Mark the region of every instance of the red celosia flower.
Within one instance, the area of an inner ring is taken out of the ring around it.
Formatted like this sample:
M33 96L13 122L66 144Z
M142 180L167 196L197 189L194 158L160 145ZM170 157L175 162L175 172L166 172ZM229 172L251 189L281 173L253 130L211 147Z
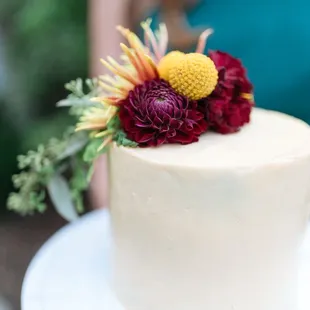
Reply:
M245 124L250 122L250 116L252 105L247 99L241 98L236 99L230 102L226 102L221 98L209 98L209 97L204 100L203 105L205 115L212 129L220 133L225 134L232 133L237 131Z
M211 95L199 102L200 106L212 129L223 134L232 133L237 131L244 125L250 121L250 114L254 103L252 96L253 87L247 77L245 68L242 65L241 61L224 52L216 51L212 51L208 55L214 62L219 74L218 85Z
M187 144L198 141L198 137L207 130L207 123L202 113L197 110L197 102L188 100L188 99L176 93L166 81L160 79L156 79L151 81L146 81L144 84L136 86L129 94L127 98L120 103L120 110L119 115L122 126L128 138L136 142L141 146L155 146L167 143L174 143Z

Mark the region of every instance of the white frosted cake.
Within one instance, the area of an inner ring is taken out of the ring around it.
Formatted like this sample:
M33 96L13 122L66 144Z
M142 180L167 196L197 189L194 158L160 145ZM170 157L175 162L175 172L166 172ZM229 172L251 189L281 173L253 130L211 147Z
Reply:
M200 137L200 141L186 146L176 145L167 145L156 148L139 148L113 147L110 154L111 184L110 201L113 237L113 274L112 283L118 297L126 310L295 310L298 261L298 253L310 211L310 130L308 125L299 120L280 113L254 109L251 122L236 134L226 135L207 133Z
M35 206L41 213L44 209L45 185L52 201L59 204L59 191L66 200L66 214L76 218L76 211L83 211L82 199L96 159L104 152L108 152L110 167L110 206L112 231L111 284L124 310L297 310L297 287L299 251L310 214L310 127L302 121L284 114L254 108L255 104L254 88L240 59L221 50L205 51L207 39L213 30L207 29L200 35L195 52L187 53L176 50L168 51L169 40L166 26L161 23L156 31L152 30L151 19L141 23L143 30L143 40L128 29L121 26L116 27L128 42L121 45L122 53L118 61L110 57L101 61L111 73L86 81L85 87L79 79L65 85L70 92L68 98L59 102L59 106L72 106L70 113L78 118L75 130L70 129L61 140L53 139L46 145L19 158L19 167L26 169L12 179L21 193L10 195L9 208L32 214ZM77 209L70 210L72 199L77 205Z
M82 195L92 171L92 165L101 153L108 152L110 165L110 202L112 233L111 284L124 310L297 310L297 287L299 251L310 213L310 127L302 121L280 113L256 109L254 88L240 59L224 51L216 50L206 51L206 41L212 30L207 28L200 36L194 53L186 53L176 50L168 51L169 40L166 26L161 23L156 31L152 31L151 20L140 23L143 30L142 39L128 29L121 26L116 27L128 42L121 45L122 53L118 61L110 57L101 61L111 73L87 81L84 88L80 79L65 85L71 93L59 106L73 105L69 112L78 118L75 131L70 130L59 143L59 148L54 148L54 141L47 145L47 150L57 150L45 160L32 164L32 152L30 163L39 172L38 181L50 177L54 183L65 184L59 173L63 173L62 167L71 167L72 176L68 185L68 201L73 198L81 211ZM44 193L40 190L45 183L37 187L40 192L28 194L38 203L41 212ZM25 197L13 196L11 200L13 207ZM57 203L54 187L48 185L50 195ZM39 155L46 149L39 146ZM54 166L49 168L50 161L55 161ZM22 157L21 166L27 161ZM32 200L30 212L34 212ZM17 185L22 182L14 178Z

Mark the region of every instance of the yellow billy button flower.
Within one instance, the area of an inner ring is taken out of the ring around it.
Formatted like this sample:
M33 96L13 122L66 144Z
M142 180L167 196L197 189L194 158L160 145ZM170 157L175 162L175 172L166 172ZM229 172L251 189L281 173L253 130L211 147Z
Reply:
M171 85L178 93L187 97L193 100L196 100L204 98L211 94L215 88L217 84L218 78L218 72L215 65L212 60L208 57L202 54L198 53L191 53L185 55L182 57L178 57L179 59L169 71L169 78L168 80Z
M172 51L163 57L160 61L157 67L159 74L161 78L167 80L165 81L169 81L169 73L171 68L175 66L179 62L181 58L183 58L185 54L179 51Z

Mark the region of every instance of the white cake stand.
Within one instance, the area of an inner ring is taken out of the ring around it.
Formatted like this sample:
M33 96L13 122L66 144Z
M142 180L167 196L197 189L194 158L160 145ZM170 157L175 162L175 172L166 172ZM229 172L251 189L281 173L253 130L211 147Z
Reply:
M108 262L109 234L109 213L105 210L92 212L74 223L68 225L55 234L40 250L31 263L25 277L22 289L22 310L53 310L57 309L76 310L125 310L117 300L105 281L109 270ZM300 288L300 306L298 310L310 310L310 230L309 228L302 253Z

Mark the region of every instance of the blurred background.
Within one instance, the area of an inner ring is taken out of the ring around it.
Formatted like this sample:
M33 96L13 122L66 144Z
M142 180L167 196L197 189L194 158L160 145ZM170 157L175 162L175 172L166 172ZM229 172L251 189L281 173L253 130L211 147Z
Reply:
M8 192L12 190L11 183L11 175L16 172L16 156L44 141L51 136L60 136L66 126L67 114L55 108L55 103L66 95L64 88L64 83L77 77L85 78L88 74L89 50L88 46L87 9L88 4L86 0L1 0L0 5L0 104L1 108L0 121L0 135L1 159L0 180L1 184L0 197L0 309L20 309L20 290L23 277L30 260L40 246L55 230L64 225L64 221L51 210L47 214L24 218L7 212L5 204Z
M60 136L67 125L67 112L55 108L55 103L66 96L65 83L78 77L85 78L100 71L99 58L108 53L113 54L119 40L117 36L113 36L115 24L121 22L122 14L119 7L127 7L126 1L115 1L59 0L0 0L0 146L1 150L0 189L0 310L20 310L20 290L25 271L31 259L43 242L65 223L51 208L46 214L23 218L6 211L6 195L12 190L11 177L16 171L16 156L27 151L52 136Z

